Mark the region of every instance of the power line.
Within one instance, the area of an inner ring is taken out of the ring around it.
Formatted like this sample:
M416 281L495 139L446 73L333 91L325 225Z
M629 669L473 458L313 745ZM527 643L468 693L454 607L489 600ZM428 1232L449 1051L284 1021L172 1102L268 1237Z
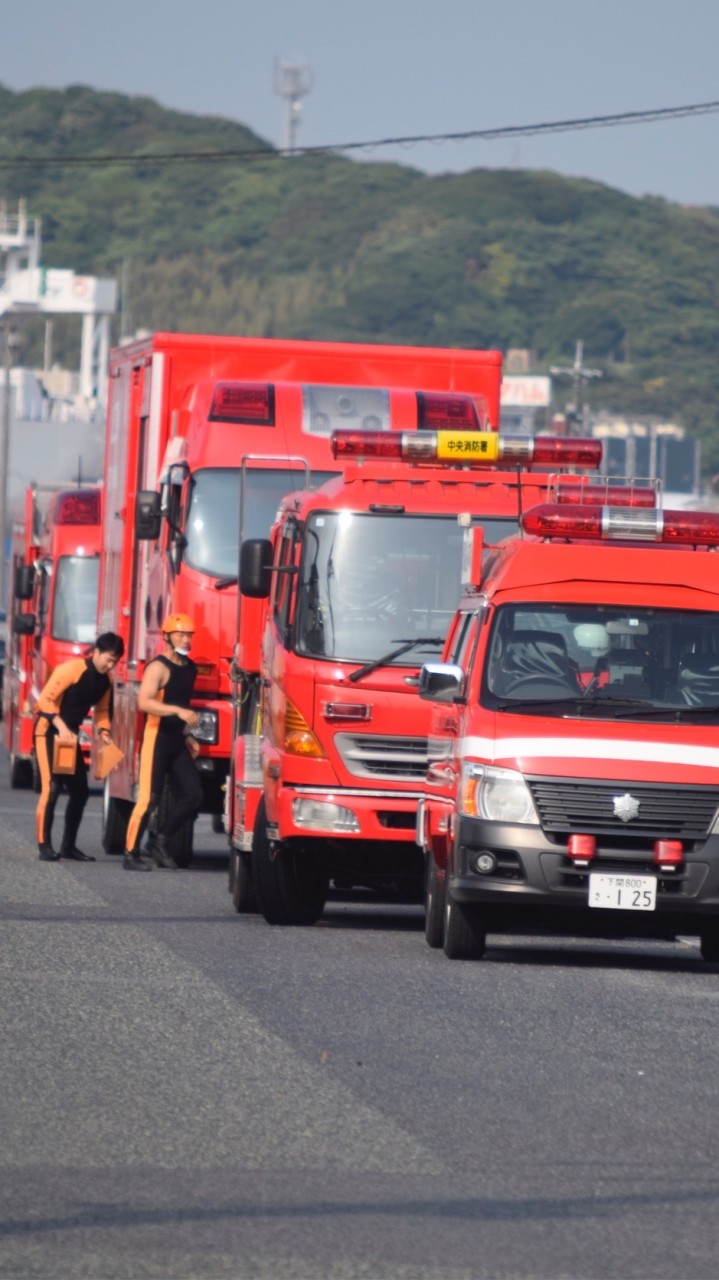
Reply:
M127 165L144 165L150 167L174 163L208 163L253 162L263 159L277 159L291 156L378 149L393 146L411 146L423 143L462 142L472 140L490 141L510 137L528 137L580 130L634 125L715 113L719 111L719 101L682 106L620 113L489 129L398 136L369 140L278 149L271 147L243 148L222 150L90 155L0 156L0 169L77 166L88 167Z

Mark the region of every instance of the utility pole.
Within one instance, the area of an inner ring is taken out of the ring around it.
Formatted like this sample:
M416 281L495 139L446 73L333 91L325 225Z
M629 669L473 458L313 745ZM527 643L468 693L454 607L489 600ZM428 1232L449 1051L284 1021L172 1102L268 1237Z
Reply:
M313 85L313 73L309 66L296 61L282 62L276 58L274 64L274 84L275 92L285 99L285 119L283 135L282 150L289 154L293 154L297 146L297 137L301 120L302 107L301 98L309 93Z
M20 342L17 331L5 320L0 326L3 349L4 384L0 417L0 608L6 608L7 572L6 574L6 557L8 478L11 413L11 373L15 354Z
M573 385L574 402L573 406L566 405L568 424L573 418L576 425L574 434L582 434L584 423L585 398L584 393L586 382L593 378L599 378L603 376L602 371L588 368L583 364L583 340L578 340L576 345L574 362L572 366L554 366L550 367L551 376L566 377L571 378Z

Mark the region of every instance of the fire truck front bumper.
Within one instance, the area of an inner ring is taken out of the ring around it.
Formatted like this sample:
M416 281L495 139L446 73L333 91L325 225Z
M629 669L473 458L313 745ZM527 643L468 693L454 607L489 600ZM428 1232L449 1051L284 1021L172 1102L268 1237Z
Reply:
M363 788L336 788L283 785L276 794L276 822L280 838L309 837L414 843L415 837L417 808L421 793Z
M610 927L630 934L641 920L641 933L691 932L710 916L719 919L719 834L684 846L679 841L648 841L642 849L636 841L623 847L591 837L562 843L546 838L539 826L506 824L458 815L448 883L450 893L456 902L486 904L509 916L540 910L562 918L566 912L590 925Z

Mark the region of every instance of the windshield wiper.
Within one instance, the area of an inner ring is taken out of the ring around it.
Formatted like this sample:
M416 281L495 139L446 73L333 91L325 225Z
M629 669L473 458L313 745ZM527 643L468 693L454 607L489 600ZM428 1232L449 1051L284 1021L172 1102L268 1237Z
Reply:
M497 705L496 709L502 711L530 707L542 706L573 707L580 715L583 710L593 711L606 709L616 716L623 714L634 714L646 708L650 714L656 709L647 707L646 701L641 699L617 698L602 696L586 696L580 694L567 697L550 697L530 699L505 700ZM615 711L615 706L625 709L623 713Z
M719 715L719 704L693 706L688 704L681 706L671 705L656 707L644 707L644 709L637 708L626 712L620 712L619 715L633 715L669 719L678 718L687 715Z
M584 705L581 696L572 696L570 697L549 697L533 699L525 699L507 700L497 703L495 709L501 711L533 707L559 706L560 707Z
M441 648L444 642L443 637L426 637L399 641L399 647L353 671L348 677L349 682L357 682L366 675L385 665L389 665L408 651L422 645L431 645L436 648Z

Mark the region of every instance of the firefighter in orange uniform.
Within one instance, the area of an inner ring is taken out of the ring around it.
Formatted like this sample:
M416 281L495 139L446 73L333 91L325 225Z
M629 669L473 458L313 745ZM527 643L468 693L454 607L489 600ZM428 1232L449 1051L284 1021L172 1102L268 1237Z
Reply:
M95 728L104 743L109 743L112 717L112 687L110 673L124 652L123 639L114 633L106 631L97 638L89 657L72 659L59 665L43 688L35 708L34 745L41 786L36 813L36 829L40 860L55 861L62 857L78 861L95 861L93 857L82 852L75 843L88 796L87 768L77 744L80 727L93 706ZM53 771L54 742L73 742L76 748L75 771L69 774L58 774ZM65 814L63 835L59 852L54 851L51 836L55 807L63 784L69 796Z
M197 670L189 655L196 627L189 615L173 612L162 623L165 651L146 665L138 696L138 709L146 715L140 757L138 798L129 820L123 864L127 870L152 870L152 864L142 859L139 852L139 844L149 812L159 805L166 778L170 783L175 803L161 830L156 833L152 855L158 867L177 868L168 842L187 820L195 816L203 801L203 788L194 760L200 749L190 731L199 724L199 718L190 706Z

